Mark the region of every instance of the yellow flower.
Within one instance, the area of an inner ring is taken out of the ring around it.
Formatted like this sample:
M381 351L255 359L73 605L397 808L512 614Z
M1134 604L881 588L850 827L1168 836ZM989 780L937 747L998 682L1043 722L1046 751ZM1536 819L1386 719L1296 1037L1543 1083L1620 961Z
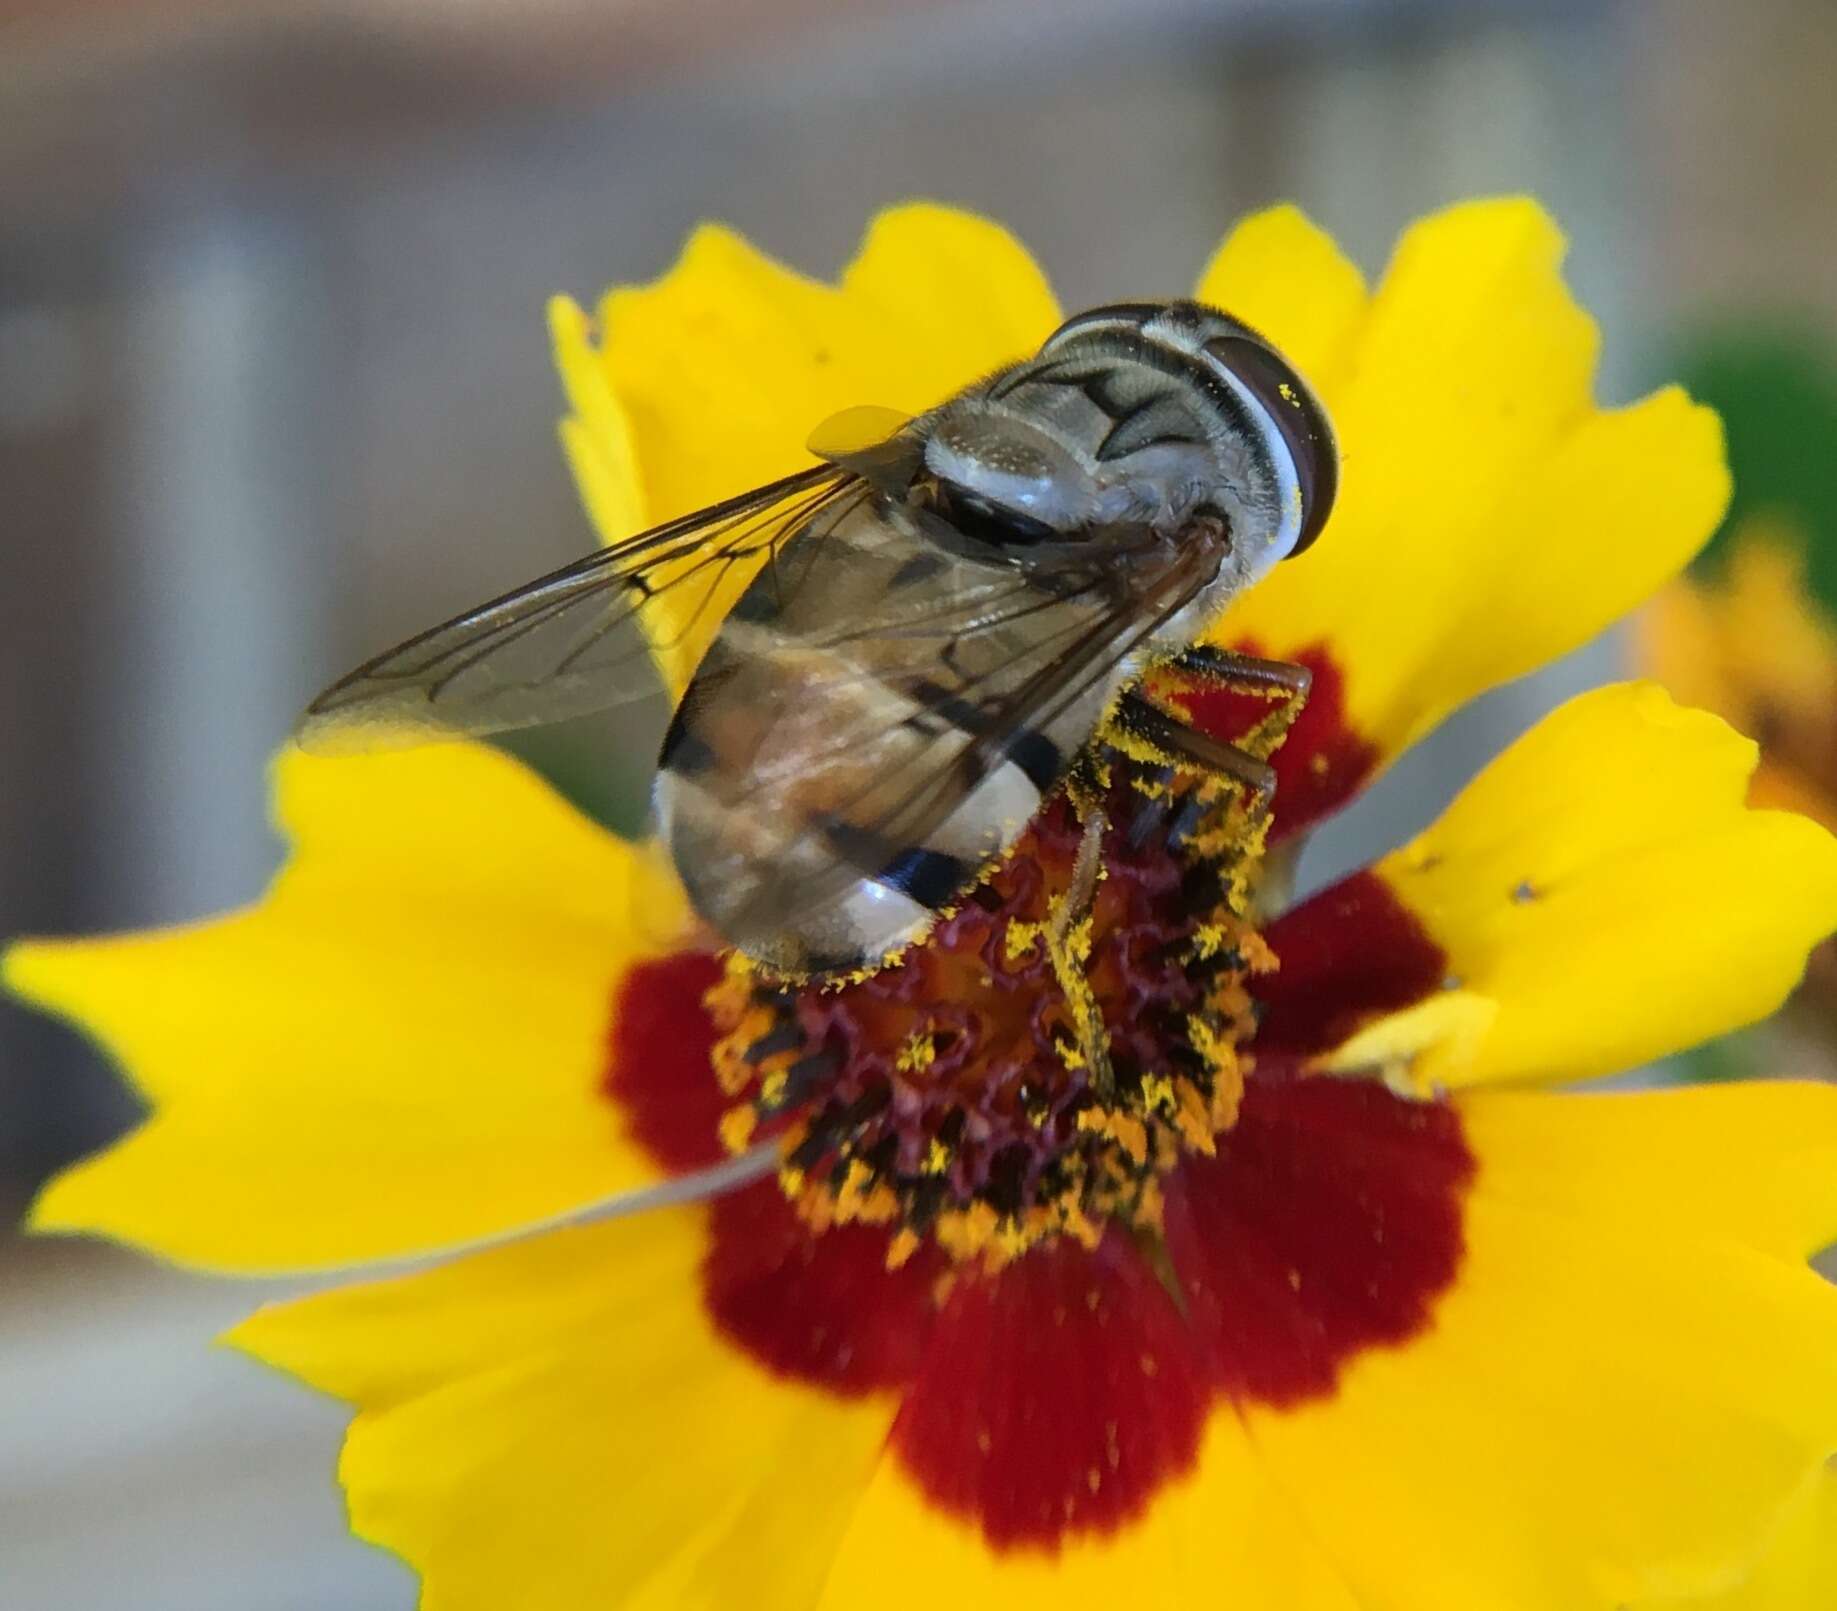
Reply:
M1789 1082L1611 1095L1555 1087L1662 1055L1772 1011L1837 917L1837 844L1805 819L1747 805L1755 749L1721 722L1635 684L1578 698L1509 749L1418 839L1249 934L1204 834L1113 835L1088 961L1108 1027L1139 1064L1140 1109L1054 1108L1081 1076L1047 1036L1057 1011L1033 941L1041 888L1064 878L1066 813L1050 808L994 883L896 967L839 992L766 993L701 950L682 894L654 851L600 833L503 756L470 745L336 761L284 755L275 784L292 860L258 906L184 931L15 947L10 987L88 1028L148 1095L152 1118L46 1190L37 1227L105 1233L219 1271L329 1267L462 1245L723 1165L720 1131L815 1041L830 1055L794 1113L785 1175L661 1203L260 1311L231 1340L357 1406L341 1469L356 1529L417 1566L431 1611L686 1605L855 1608L1225 1604L1251 1611L1651 1606L1810 1580L1823 1462L1837 1447L1837 1295L1804 1262L1837 1233L1837 1091ZM1321 541L1234 607L1212 636L1312 665L1316 692L1279 754L1281 834L1318 821L1459 702L1592 636L1674 574L1716 523L1727 493L1716 421L1673 390L1613 412L1590 401L1597 337L1559 280L1560 237L1529 202L1461 205L1411 228L1377 291L1296 211L1265 212L1231 234L1197 286L1277 341L1327 399L1344 448L1343 499ZM859 402L914 411L1039 343L1059 315L1039 270L993 225L925 205L884 214L836 288L798 278L721 229L703 229L661 283L611 295L597 321L556 309L569 456L601 534L612 539L798 467L811 425ZM1147 1160L1111 1220L1023 1235L1034 1178L961 1172L991 1134L1045 1175L1071 1158ZM1192 695L1194 720L1234 733L1246 712L1222 696ZM679 687L695 646L663 664Z

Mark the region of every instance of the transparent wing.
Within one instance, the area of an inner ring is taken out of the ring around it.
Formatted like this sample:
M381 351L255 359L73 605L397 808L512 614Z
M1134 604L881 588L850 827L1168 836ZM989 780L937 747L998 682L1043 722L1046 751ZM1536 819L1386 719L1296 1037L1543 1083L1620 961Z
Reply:
M817 533L869 495L869 485L845 467L824 463L617 543L405 641L332 684L310 704L295 736L305 748L327 752L395 746L492 733L586 714L648 693L656 687L647 639L637 628L638 614L667 596L674 631L685 633L743 578L803 530Z
M879 874L907 852L927 845L945 821L1003 761L1027 754L1037 773L1040 736L1099 687L1217 575L1217 554L1145 540L1134 554L1110 546L1049 567L1002 574L946 600L913 608L891 599L882 618L840 624L825 637L804 640L820 648L871 647L871 673L847 656L826 657L831 680L804 680L801 694L822 710L826 737L802 756L804 772L858 777L803 828L800 843L821 837L832 854L825 870L813 875L807 857L782 856L783 876L763 878L734 929L738 934L813 912L842 895L857 876ZM1016 627L1025 646L977 662L975 643ZM766 805L775 783L764 778L747 782L731 804ZM887 767L862 762L889 752L897 758ZM866 685L877 697L857 700L846 696ZM1077 752L1069 748L1058 756L1061 773ZM883 743L896 727L900 743Z

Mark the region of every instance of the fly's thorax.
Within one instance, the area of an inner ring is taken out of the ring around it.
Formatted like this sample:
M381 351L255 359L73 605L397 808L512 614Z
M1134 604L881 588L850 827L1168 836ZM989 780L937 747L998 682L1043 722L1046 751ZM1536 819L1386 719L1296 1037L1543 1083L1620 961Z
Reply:
M1021 541L1044 535L1062 537L1142 524L1171 536L1207 515L1221 521L1232 539L1231 571L1238 586L1247 586L1311 539L1332 500L1337 471L1331 432L1317 399L1274 349L1237 320L1195 303L1120 304L1070 320L1033 356L952 400L922 422L925 470L937 481L944 510Z
M1059 538L1114 527L1147 526L1167 534L1177 530L1201 507L1237 496L1231 489L1254 481L1257 470L1231 438L1208 434L1193 389L1125 356L1109 354L1068 366L1036 360L945 406L935 417L925 445L925 466L945 490L947 518L961 514L963 504L982 505L1010 519L1022 539L1035 529Z

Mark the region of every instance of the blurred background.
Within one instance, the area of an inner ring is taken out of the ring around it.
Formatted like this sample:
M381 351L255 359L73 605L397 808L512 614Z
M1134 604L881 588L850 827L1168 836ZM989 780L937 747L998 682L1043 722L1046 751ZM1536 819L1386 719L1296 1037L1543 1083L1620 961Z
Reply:
M1837 597L1837 392L1823 344L1837 324L1837 18L1830 0L1059 0L514 0L0 0L0 937L182 921L255 897L279 855L265 819L265 764L304 700L335 672L416 627L578 554L590 539L553 439L558 402L541 316L545 297L659 274L698 219L725 218L803 270L832 274L877 206L916 194L972 206L1005 221L1042 257L1066 305L1182 291L1235 214L1283 197L1299 201L1375 271L1405 219L1471 192L1531 190L1572 236L1571 279L1608 334L1602 393L1615 401L1680 372L1729 409L1746 501L1706 590L1463 714L1386 782L1313 856L1312 879L1417 827L1501 742L1566 693L1640 663L1716 675L1690 694L1726 706L1777 747L1780 786L1816 807L1837 796L1837 654L1816 596ZM105 1247L0 1239L0 1606L407 1611L415 1592L405 1569L346 1537L332 1475L341 1412L206 1342L261 1294L164 1272ZM69 1032L0 1003L0 1200L10 1221L50 1169L119 1132L136 1112L101 1060ZM1817 1007L1696 1075L1772 1059L1819 1067L1832 1015ZM643 769L547 759L611 817L636 810ZM1755 611L1798 614L1790 667L1756 665L1740 651Z

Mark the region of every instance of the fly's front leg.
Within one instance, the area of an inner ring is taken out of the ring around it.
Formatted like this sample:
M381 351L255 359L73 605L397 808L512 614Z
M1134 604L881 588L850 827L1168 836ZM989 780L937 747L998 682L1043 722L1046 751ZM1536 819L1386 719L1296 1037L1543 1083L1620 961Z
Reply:
M1136 691L1124 695L1112 719L1123 735L1149 750L1164 763L1217 778L1235 785L1244 799L1247 814L1254 823L1267 817L1276 791L1276 774L1268 762L1234 744L1224 742L1178 720ZM1305 668L1292 668L1306 675Z
M1238 739L1235 747L1250 756L1266 756L1277 746L1303 710L1311 688L1312 674L1307 667L1210 646L1193 645L1169 662L1166 669L1180 677L1226 690L1280 702L1271 713Z
M1136 690L1124 696L1111 720L1124 749L1140 760L1178 767L1230 785L1237 792L1236 827L1224 826L1240 843L1258 847L1254 876L1245 876L1239 891L1259 918L1273 916L1287 905L1292 885L1297 844L1281 845L1264 853L1277 787L1276 775L1267 758L1283 740L1304 706L1313 680L1308 667L1197 645L1168 662L1167 671L1187 681L1279 702L1270 713L1231 743L1189 725ZM1175 847L1213 818L1208 790L1193 790L1167 830L1170 847Z
M1166 828L1167 846L1174 851L1195 834L1223 831L1226 845L1233 846L1231 881L1239 901L1261 921L1287 906L1293 870L1291 849L1283 846L1264 856L1277 784L1276 773L1266 760L1185 724L1137 692L1126 694L1111 718L1112 742L1132 757L1178 768L1233 787L1238 801L1222 824L1218 819L1214 797L1203 787L1191 789Z

